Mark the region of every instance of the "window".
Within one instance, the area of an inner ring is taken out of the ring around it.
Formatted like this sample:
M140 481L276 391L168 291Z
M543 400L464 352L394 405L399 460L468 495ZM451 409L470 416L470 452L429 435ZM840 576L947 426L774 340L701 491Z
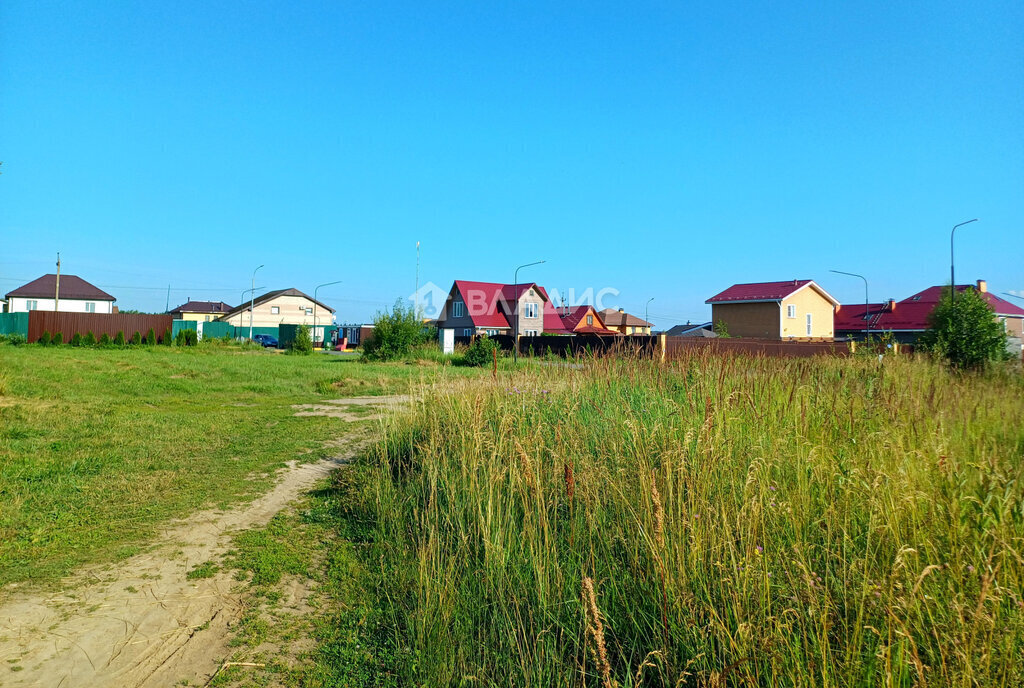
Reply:
M38 310L38 300L26 300L26 310L29 311Z
M305 308L305 314L308 315L312 315L313 311L313 309L309 307Z
M463 336L465 337L469 337L473 336L473 332L472 328L467 328L463 329Z
M525 318L538 318L538 308L539 304L533 303L526 303L525 306L526 309L525 314Z
M587 315L586 320L588 326L592 326L593 324L593 315Z
M488 336L497 336L500 332L496 329L488 329L486 332Z
M796 309L795 305L787 305L787 317L791 319L796 318Z
M85 313L95 313L96 307L95 302L85 302Z
M463 317L465 313L464 304L462 301L453 301L452 313L452 317L459 318Z
M807 336L812 336L812 331L813 327L812 320L812 314L807 312L806 317L806 332Z
M527 336L534 337L539 335L537 334L539 334L537 330L526 330L524 334Z
M280 313L280 309L279 306L271 306L271 314L275 314L275 315Z

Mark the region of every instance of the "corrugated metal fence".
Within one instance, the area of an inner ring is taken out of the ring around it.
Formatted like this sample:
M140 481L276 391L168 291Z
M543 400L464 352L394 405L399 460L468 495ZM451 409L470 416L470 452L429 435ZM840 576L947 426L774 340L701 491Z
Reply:
M28 342L36 342L44 331L53 335L60 333L64 341L68 342L76 333L84 336L90 331L97 338L105 334L113 338L120 332L129 340L137 331L143 339L151 328L158 340L162 340L165 333L172 325L173 316L167 315L133 314L104 314L39 311L31 311L28 315Z
M21 334L27 338L28 334L28 327L29 313L5 313L0 315L0 335Z
M723 338L709 339L686 337L666 337L666 356L670 358L685 355L689 353L706 351L717 354L738 354L750 356L787 357L810 357L818 355L824 355L842 357L849 356L851 352L849 345L843 342L805 342Z

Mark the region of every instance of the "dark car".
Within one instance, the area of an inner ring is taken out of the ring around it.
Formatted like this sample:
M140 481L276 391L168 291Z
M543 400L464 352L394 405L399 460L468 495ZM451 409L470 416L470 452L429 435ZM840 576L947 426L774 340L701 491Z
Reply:
M253 336L253 341L261 345L265 348L278 348L278 340L274 336L263 334L257 334Z

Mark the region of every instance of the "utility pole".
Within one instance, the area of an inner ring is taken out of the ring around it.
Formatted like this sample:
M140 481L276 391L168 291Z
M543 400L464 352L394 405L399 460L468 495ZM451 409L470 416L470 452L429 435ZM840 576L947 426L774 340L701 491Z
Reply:
M59 292L60 274L61 264L60 255L58 251L57 256L57 261L56 265L57 269L56 277L55 298L55 306L54 310L56 313L59 309Z
M318 307L317 295L319 288L342 283L342 280L326 283L316 286L314 290L313 324L312 339L315 348L316 341L317 319L317 305ZM321 345L322 347L325 340L325 337L321 337Z
M865 289L865 310L863 318L865 320L870 320L869 309L869 302L868 281L863 275L830 269L829 271L834 273L857 277L863 280Z
M167 290L167 294L165 306L165 313L169 313L169 303L170 291L171 287L169 283Z
M542 260L522 265L517 267L514 273L514 284L513 295L514 303L512 307L512 311L514 315L514 326L513 345L514 361L518 362L519 336L519 320L520 316L518 308L519 301L518 288L518 271L523 268L544 263L547 260Z
M419 303L419 280L420 258L420 242L416 241L416 268L415 279L414 302L414 312L417 318L420 318Z
M956 229L964 225L979 221L975 218L958 224L953 227L951 231L950 241L951 255L951 305L955 305L955 298L956 288L954 266L954 236Z
M262 264L254 270L252 277L251 289L252 289L250 309L250 327L249 340L252 341L253 333L254 302L255 286L255 278L256 272L264 266Z

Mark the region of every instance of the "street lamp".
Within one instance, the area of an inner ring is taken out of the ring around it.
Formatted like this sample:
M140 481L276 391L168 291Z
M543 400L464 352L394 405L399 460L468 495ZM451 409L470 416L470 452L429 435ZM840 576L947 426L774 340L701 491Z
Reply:
M864 281L865 293L865 312L863 317L864 321L869 319L869 307L868 284L867 280L863 275L835 270L828 270L831 272L851 276L858 277Z
M317 286L314 291L313 328L313 343L315 343L317 320L317 291L322 287L340 284L341 280L322 284Z
M514 361L518 361L518 352L519 344L518 340L519 324L518 301L518 271L523 268L544 263L547 260L541 260L518 266L514 273L514 283L513 298L515 299L514 318L514 339L513 343Z
M646 327L650 330L650 325L648 317L648 307L650 302L654 300L655 297L651 297L645 304L645 317L644 319L647 323Z
M253 272L251 285L252 289L250 309L250 327L249 340L252 341L253 335L254 298L255 292L255 278L256 274L264 265L260 264Z
M951 255L951 305L955 303L956 284L955 280L954 263L954 235L957 228L977 221L979 220L977 218L957 224L953 227L951 231L950 241Z

